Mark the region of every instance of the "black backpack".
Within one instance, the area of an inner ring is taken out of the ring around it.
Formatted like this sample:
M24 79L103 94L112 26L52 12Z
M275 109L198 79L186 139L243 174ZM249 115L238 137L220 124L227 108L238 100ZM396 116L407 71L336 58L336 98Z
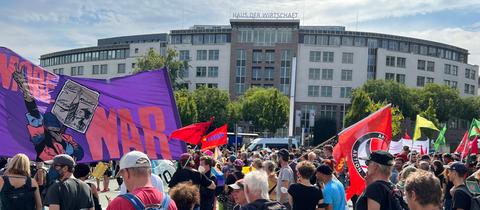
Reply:
M387 209L394 210L409 210L408 204L404 201L402 192L398 189L391 183L389 183L381 181L382 185L386 188L389 193L389 208Z
M468 188L457 188L460 190L464 192L471 197L470 205L470 209L480 209L480 195L474 196L471 192L466 189Z
M273 201L265 200L265 202L260 203L256 203L254 204L257 209L260 210L287 210L287 208L279 202L277 201Z
M35 192L36 188L32 186L31 178L27 176L25 184L22 187L16 188L13 186L11 184L8 177L4 176L6 177L2 177L4 181L4 185L2 191L4 195L4 199L2 203L2 209L7 210L14 210L12 209L19 210L35 210Z

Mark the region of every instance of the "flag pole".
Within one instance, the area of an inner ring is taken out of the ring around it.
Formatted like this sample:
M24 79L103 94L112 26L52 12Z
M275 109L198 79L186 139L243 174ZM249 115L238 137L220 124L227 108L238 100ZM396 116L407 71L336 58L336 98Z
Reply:
M192 159L193 155L190 155L185 164L185 165L182 166L182 168L185 168L191 159ZM196 145L193 150L195 151L198 147L198 145Z

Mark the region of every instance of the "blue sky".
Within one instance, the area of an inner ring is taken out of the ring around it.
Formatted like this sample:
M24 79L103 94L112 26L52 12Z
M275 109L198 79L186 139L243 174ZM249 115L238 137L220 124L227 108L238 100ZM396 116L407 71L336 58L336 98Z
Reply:
M418 0L302 0L253 1L245 0L228 1L202 0L183 0L171 1L163 0L123 1L97 0L69 1L38 0L34 1L22 0L0 0L0 46L6 46L37 63L40 55L56 51L96 45L97 39L102 38L127 35L167 32L172 29L187 28L195 24L227 24L233 12L252 11L298 12L302 25L339 25L346 26L348 30L354 30L395 34L436 41L468 49L470 53L469 64L480 64L480 1Z

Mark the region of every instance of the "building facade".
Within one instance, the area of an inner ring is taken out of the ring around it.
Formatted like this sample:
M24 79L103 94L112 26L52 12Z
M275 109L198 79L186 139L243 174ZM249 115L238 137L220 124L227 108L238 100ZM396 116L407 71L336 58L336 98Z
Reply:
M179 51L179 59L188 61L189 66L181 71L183 86L191 90L204 86L226 90L234 100L251 87L274 87L289 96L292 81L291 74L293 57L297 57L295 102L297 134L300 128L313 128L315 118L331 118L336 120L338 129L343 127L343 119L350 100L351 90L372 79L392 80L410 87L422 87L429 83L445 84L458 90L463 97L478 95L478 77L479 67L468 63L468 50L446 44L425 40L386 34L350 31L340 26L301 26L299 19L231 19L229 25L196 25L188 29L173 30L169 33L141 35L100 39L95 47L81 48L46 54L40 57L41 66L54 73L72 76L107 79L131 74L136 66L137 59L151 49L163 55L168 47Z

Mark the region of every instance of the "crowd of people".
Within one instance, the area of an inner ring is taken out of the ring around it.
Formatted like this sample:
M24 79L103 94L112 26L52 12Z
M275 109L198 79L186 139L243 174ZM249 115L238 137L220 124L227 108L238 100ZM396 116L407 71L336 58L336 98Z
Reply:
M476 198L478 191L467 188L466 183L472 183L478 187L480 176L480 163L477 164L477 156L473 155L463 158L458 154L453 153L437 154L420 154L404 146L402 153L393 155L384 151L375 151L363 159L367 168L365 180L366 187L362 194L353 196L349 207L344 189L359 183L350 183L346 166L339 168L332 155L333 149L332 145L326 145L321 148L287 149L265 149L253 152L229 150L225 147L219 152L190 150L181 156L177 162L177 169L170 180L162 180L158 175L153 173L151 160L143 152L133 151L125 154L117 164L107 163L111 169L106 170L104 179L116 178L120 187L120 195L108 201L107 210L127 209L212 210L243 210L270 209L311 210L315 209L342 210L351 208L361 210L412 209L461 209L466 210L477 209ZM95 185L90 178L94 165L78 163L69 155L57 155L50 161L36 163L35 167L31 167L31 162L25 154L18 154L11 158L0 160L0 209L33 209L40 210L47 206L50 210L63 209L102 209L99 200L99 193L109 191L108 180L104 182L104 189L100 190L99 182ZM167 181L168 186L163 186L163 181Z

